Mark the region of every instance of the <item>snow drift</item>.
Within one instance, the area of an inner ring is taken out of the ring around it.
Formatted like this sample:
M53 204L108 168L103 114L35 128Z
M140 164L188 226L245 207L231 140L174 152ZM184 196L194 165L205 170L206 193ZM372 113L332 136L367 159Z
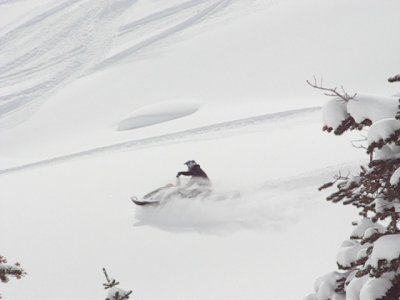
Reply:
M146 106L138 109L121 121L118 126L118 131L130 130L137 128L144 127L172 120L186 116L194 113L199 110L201 106L201 102L195 101L166 101Z

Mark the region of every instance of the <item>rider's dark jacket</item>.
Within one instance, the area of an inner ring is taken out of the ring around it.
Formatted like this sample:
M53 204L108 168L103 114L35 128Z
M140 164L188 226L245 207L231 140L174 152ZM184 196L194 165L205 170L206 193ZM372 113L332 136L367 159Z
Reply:
M178 177L181 175L188 176L192 176L191 181L199 181L203 183L208 185L211 183L206 173L201 169L200 165L196 164L188 171L186 171L178 172L177 177Z

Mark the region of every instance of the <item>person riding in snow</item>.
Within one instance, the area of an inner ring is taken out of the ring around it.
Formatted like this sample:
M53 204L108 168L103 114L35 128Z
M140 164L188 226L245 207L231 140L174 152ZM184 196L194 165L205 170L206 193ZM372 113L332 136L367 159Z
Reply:
M194 160L190 160L184 163L188 167L188 171L182 171L177 173L176 177L178 178L182 175L187 176L192 176L187 186L190 186L196 183L196 184L208 186L211 185L211 184L210 180L207 175L201 168L199 164L197 164Z

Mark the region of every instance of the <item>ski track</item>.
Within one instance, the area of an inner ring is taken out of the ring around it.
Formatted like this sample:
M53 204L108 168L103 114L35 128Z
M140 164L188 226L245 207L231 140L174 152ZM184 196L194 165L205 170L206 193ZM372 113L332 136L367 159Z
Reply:
M61 55L45 62L39 63L37 66L28 68L15 72L9 74L4 76L0 75L0 80L3 80L2 82L0 81L0 88L6 86L18 83L20 82L22 78L26 80L30 79L34 77L38 71L48 70L59 65L59 64L64 62L76 56L80 50L81 52L83 47L78 47Z
M29 0L0 0L0 5L3 5L12 3L21 2L25 2Z
M86 0L66 0L53 2L50 6L37 12L30 18L8 31L0 31L0 126L4 128L10 127L22 121L52 94L71 82L80 77L111 66L123 60L136 54L147 47L188 29L229 6L233 0L195 0L187 1L148 15L148 16L121 26L120 21L120 16L136 4L137 0L100 0L95 2ZM107 57L112 45L121 36L134 33L138 29L149 24L158 24L162 25L145 33L144 39L131 45L123 51ZM29 114L20 114L18 118L12 118L15 114L29 109ZM18 85L18 90L11 92L9 91L14 85ZM8 0L0 0L0 5L12 2ZM190 16L185 16L189 9ZM164 24L166 18L168 22Z
M162 11L151 14L148 16L135 21L129 23L121 27L118 34L122 36L135 30L140 26L146 25L152 22L174 15L179 12L181 12L189 8L195 7L208 1L200 0L193 1L189 1L163 10Z
M35 30L40 29L35 27L47 19L60 13L65 9L83 0L71 0L69 1L65 1L58 5L53 7L42 13L23 23L12 30L8 32L2 36L0 36L0 51L4 51L4 48L11 47L15 44L12 43L27 35L32 34Z
M14 48L18 50L19 35L27 35L31 39L38 39L37 43L29 43L21 50L10 54L11 60L5 62L0 69L3 76L0 84L5 90L0 96L0 119L19 111L28 105L39 104L43 102L45 98L66 84L81 76L85 71L104 57L114 39L115 31L120 27L119 16L137 0L104 0L94 3L90 1L75 0L62 2L62 4L52 8L18 27L1 38L6 42L4 53ZM18 92L6 93L7 87L17 82L21 87ZM67 59L56 61L64 54ZM47 62L51 62L48 67L43 67ZM7 72L11 72L11 78L7 77ZM28 82L35 78L34 82ZM28 83L24 87L24 81Z
M8 174L19 171L22 171L38 167L59 163L89 156L127 150L131 151L145 147L164 145L174 143L219 137L221 133L225 136L229 132L233 132L245 128L256 127L265 124L283 121L292 120L297 117L303 117L311 115L317 116L320 112L321 107L306 108L261 115L253 117L231 121L214 124L164 135L123 142L78 152L66 155L59 156L23 165L0 170L0 175Z
M220 0L220 1L211 5L200 11L193 16L149 38L129 48L106 59L101 63L95 67L94 71L99 71L120 62L138 52L143 49L148 47L155 43L159 42L167 38L191 27L199 23L207 17L213 14L226 7L232 0ZM155 21L151 18L146 21L150 22ZM168 14L164 14L166 15L161 15L162 17L169 16Z

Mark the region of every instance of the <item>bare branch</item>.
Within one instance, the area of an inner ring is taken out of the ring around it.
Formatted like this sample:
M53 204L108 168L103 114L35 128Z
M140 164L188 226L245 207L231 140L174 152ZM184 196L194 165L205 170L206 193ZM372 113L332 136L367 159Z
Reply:
M368 148L361 143L366 143L367 141L367 136L366 136L361 133L360 132L360 136L363 138L357 140L353 140L352 139L351 144L354 148L359 149L367 150Z
M362 142L360 141L351 141L351 144L354 148L359 149L367 150L367 147L361 144L354 144L357 142Z
M334 177L335 181L342 180L348 180L350 179L349 175L350 177L350 172L349 170L346 176L344 176L340 173L342 172L340 170L337 175L334 175Z
M105 275L107 281L109 284L110 280L109 277L105 268L103 268L103 271Z
M321 78L320 83L320 84L317 83L317 79L314 75L314 80L312 84L309 80L306 80L307 84L316 89L320 90L325 91L324 95L331 97L338 97L342 99L343 101L347 102L354 99L357 95L357 93L351 96L344 90L343 86L341 86L342 93L337 91L337 87L333 88L327 88L323 86L323 82Z

